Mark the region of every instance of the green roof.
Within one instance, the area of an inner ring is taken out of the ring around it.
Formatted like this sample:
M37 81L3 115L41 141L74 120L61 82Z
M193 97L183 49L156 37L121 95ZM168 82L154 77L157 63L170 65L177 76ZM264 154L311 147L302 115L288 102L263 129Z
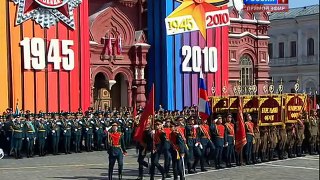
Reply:
M317 5L313 5L304 7L292 8L287 11L289 12L273 12L269 14L269 18L270 22L272 20L289 19L293 19L297 17L304 16L319 14L319 4L315 4Z

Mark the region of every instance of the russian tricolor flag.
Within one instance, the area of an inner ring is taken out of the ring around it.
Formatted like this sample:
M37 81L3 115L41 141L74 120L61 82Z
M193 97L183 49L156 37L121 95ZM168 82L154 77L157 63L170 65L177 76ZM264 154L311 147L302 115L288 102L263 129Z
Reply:
M200 74L199 83L199 103L198 108L199 116L200 116L202 120L206 119L210 116L211 112L210 106L208 101L207 90L204 79L202 71Z

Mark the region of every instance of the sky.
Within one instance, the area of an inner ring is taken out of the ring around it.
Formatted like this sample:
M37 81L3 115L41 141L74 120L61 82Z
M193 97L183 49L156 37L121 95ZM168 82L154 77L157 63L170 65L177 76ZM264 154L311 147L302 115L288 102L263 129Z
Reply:
M302 7L312 5L318 4L319 6L319 0L289 0L289 8Z

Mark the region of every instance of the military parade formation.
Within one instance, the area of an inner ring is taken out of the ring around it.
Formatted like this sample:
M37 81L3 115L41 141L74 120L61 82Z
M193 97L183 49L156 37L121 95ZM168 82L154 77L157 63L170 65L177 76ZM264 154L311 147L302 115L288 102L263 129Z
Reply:
M154 179L157 168L163 179L172 177L170 171L171 166L174 179L184 179L186 173L190 174L207 171L207 167L213 166L217 169L253 164L281 159L299 157L307 153L311 155L319 154L319 117L316 110L311 110L309 117L305 111L300 113L296 123L285 123L281 125L265 126L260 126L256 118L249 113L244 113L244 123L246 139L246 144L241 151L236 151L235 142L238 123L238 117L231 113L219 114L213 114L207 119L200 119L196 106L186 107L181 111L166 111L161 106L154 116L149 116L142 137L142 141L137 142L133 140L136 128L138 127L143 108L139 108L136 114L134 109L125 108L102 111L100 107L97 111L91 108L84 112L79 108L78 112L42 113L34 114L29 111L16 113L9 107L4 115L0 116L0 145L7 155L19 159L25 155L28 159L36 155L44 156L50 153L56 155L62 152L66 154L75 153L107 150L109 157L108 178L112 179L115 162L118 162L119 179L122 179L123 159L127 153L126 149L135 145L138 151L139 174L137 179L143 179L145 166L149 171L150 179ZM163 154L164 164L158 162ZM147 156L151 158L151 163L146 160Z

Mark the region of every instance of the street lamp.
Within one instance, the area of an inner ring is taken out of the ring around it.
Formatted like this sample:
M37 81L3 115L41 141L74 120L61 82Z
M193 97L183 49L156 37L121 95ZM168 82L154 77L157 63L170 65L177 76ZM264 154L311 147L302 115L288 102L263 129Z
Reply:
M282 94L284 88L283 84L283 80L281 77L280 83L278 87L279 94Z
M265 83L263 87L263 91L265 95L266 94L268 93L268 82L266 80Z
M274 82L272 77L271 83L268 88L271 95L272 93L273 95L274 89Z

